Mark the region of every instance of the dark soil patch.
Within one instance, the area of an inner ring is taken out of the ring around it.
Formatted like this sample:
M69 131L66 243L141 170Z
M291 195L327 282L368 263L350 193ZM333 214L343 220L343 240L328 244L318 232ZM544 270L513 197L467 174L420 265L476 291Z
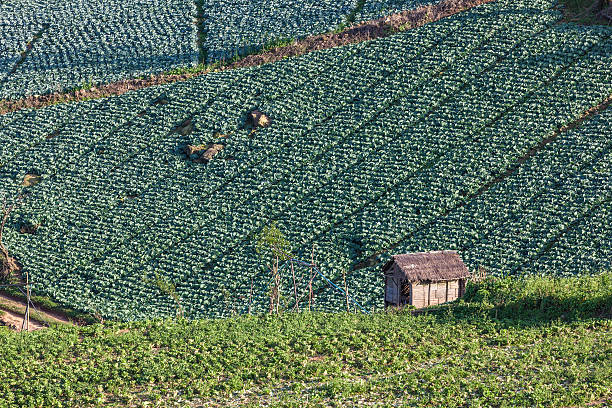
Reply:
M29 224L25 224L25 223L21 225L19 229L20 233L25 234L35 234L38 229L41 225L42 224L34 224L36 225Z
M174 130L175 132L181 134L179 135L185 136L193 132L194 126L191 118L187 119L180 124L180 125L176 126Z
M40 108L54 104L96 99L116 95L120 95L127 92L152 86L188 80L193 77L217 71L262 65L280 60L284 58L303 55L314 51L332 48L378 38L387 37L395 32L418 27L423 25L495 0L444 0L437 4L424 6L417 9L394 14L387 17L357 24L338 33L318 35L295 41L289 45L273 48L261 53L247 56L237 61L228 63L220 66L204 69L198 72L175 75L164 74L151 76L146 78L125 80L88 89L82 89L69 92L29 97L17 100L0 100L0 114L16 111L28 108ZM153 103L168 103L168 100L161 99Z
M54 138L60 134L60 130L57 130L47 135L46 138L48 140Z

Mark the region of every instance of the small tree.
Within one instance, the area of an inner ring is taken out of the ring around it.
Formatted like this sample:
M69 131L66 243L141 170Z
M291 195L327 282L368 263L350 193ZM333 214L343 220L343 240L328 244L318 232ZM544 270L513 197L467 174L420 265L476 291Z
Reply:
M167 280L157 272L155 274L155 278L152 283L163 293L171 298L176 303L177 307L177 318L184 318L184 311L179 297L176 291L175 285Z
M256 252L264 258L271 272L272 282L272 287L269 294L270 298L270 313L279 312L280 294L280 280L279 265L280 261L284 261L291 258L291 247L289 242L274 221L272 224L263 228L256 238Z

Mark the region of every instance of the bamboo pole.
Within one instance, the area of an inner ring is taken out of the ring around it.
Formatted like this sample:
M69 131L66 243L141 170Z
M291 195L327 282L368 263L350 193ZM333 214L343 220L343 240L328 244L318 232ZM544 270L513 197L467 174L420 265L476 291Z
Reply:
M23 320L22 323L21 331L25 330L29 332L29 317L30 297L29 276L27 269L26 272L26 307Z
M275 285L276 307L276 311L277 315L279 313L280 293L280 283L279 262L279 258L277 254L276 258L275 275Z
M308 286L309 290L309 313L311 310L313 299L312 282L314 278L314 266L315 268L314 259L314 243L312 247L311 258L311 278L310 278Z
M295 306L295 308L294 306L296 312L299 312L298 297L297 292L297 288L295 274L293 262L292 258L290 261L292 275L294 288Z
M251 314L252 306L253 288L253 278L251 277L250 295L249 296L249 303L248 312L250 316Z
M349 303L349 299L348 288L346 278L346 271L343 271L343 276L345 293L346 303L347 313L350 313Z

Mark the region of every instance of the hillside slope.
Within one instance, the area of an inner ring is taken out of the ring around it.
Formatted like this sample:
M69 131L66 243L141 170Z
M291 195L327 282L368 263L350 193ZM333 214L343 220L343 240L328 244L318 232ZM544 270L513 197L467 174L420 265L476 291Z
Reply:
M494 274L532 272L571 274L608 268L610 245L610 159L607 135L612 115L608 109L572 132L563 128L612 95L612 28L561 24L554 1L498 1L397 35L252 68L210 74L180 83L150 88L112 98L13 113L0 117L0 191L8 196L25 195L5 234L7 246L38 285L37 290L73 308L121 319L139 319L175 314L175 301L153 283L159 274L174 284L189 317L225 315L266 309L268 284L266 261L256 254L252 236L274 220L289 240L294 255L309 260L314 246L316 262L327 277L338 281L347 271L349 290L368 308L380 306L380 281L376 267L390 251L458 249L472 270L481 265ZM182 154L187 145L221 144L224 149L206 164ZM330 311L345 308L321 280L316 282L317 308ZM272 118L270 127L253 129L245 122L248 113L257 108ZM22 182L29 173L42 177L38 184L24 187ZM306 291L306 279L298 279L299 293ZM289 281L282 283L288 296L293 287ZM585 245L567 245L574 237ZM309 271L296 271L301 278Z

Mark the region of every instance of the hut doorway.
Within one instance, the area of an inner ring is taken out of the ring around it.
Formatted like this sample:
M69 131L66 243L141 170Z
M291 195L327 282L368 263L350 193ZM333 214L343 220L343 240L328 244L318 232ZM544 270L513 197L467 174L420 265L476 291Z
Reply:
M410 304L411 300L411 285L409 281L404 279L401 283L400 298L400 305L403 305Z

